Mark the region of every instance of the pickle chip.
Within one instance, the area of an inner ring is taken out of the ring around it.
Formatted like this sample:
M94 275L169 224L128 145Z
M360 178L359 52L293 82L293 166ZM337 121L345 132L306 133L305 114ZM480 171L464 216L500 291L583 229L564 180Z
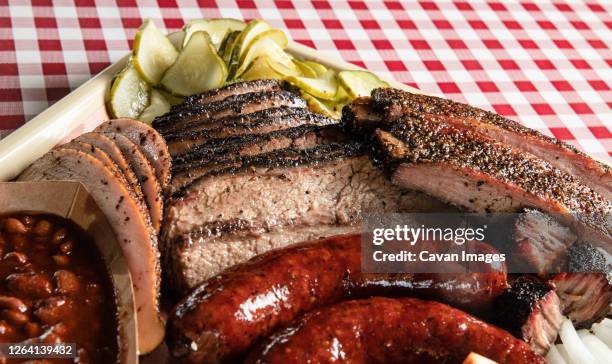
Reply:
M327 72L327 68L319 63L312 61L303 61L304 64L312 69L316 74L316 76L320 76L319 77L323 75Z
M161 82L164 88L169 91L174 95L183 96L187 96L220 87L224 84L227 78L227 68L224 62L218 55L215 47L207 33L203 31L198 31L193 34L178 56L174 64L166 71Z
M164 73L173 63L176 59L178 54L177 50L170 40L163 34L159 30L151 20L146 20L137 32L134 43L133 56L133 63L135 68L143 79L152 85L157 85L160 81Z
M184 31L180 30L168 34L167 37L169 41L170 41L177 51L180 51L182 48L182 44L184 36Z
M218 48L227 34L233 31L241 31L246 27L246 23L237 19L227 18L220 19L209 19L211 20L200 19L192 21L185 25L184 30L183 47L187 44L191 36L198 31L206 31L209 35L213 44Z
M356 98L362 96L369 96L372 90L376 88L389 87L389 84L384 81L380 80L380 78L371 72L358 70L356 71L342 71L338 73L338 80L352 98Z
M149 106L145 108L138 118L138 120L142 121L150 125L155 117L160 116L166 113L170 110L171 105L165 98L158 90L151 90L150 102Z
M307 101L308 106L311 111L336 119L340 119L342 109L344 104L337 103L329 100L322 100L306 92L302 91L301 94L303 98Z
M338 88L338 84L336 81L335 72L332 70L327 70L326 73L317 78L298 77L292 76L287 77L286 80L310 94L319 98L326 100L331 100L335 97Z
M229 72L232 78L241 63L241 61L246 54L247 50L252 41L260 34L273 28L263 20L255 19L248 23L236 39L233 45L231 55L228 64Z
M316 78L318 75L312 67L311 67L306 63L301 61L295 60L294 61L295 65L296 65L300 72L300 75L305 77L312 78Z
M240 77L243 80L247 81L261 79L283 79L283 75L275 71L269 64L269 58L266 56L261 56L256 58Z
M238 77L243 73L253 60L260 56L264 55L278 63L282 64L286 67L295 68L291 57L284 50L287 46L288 40L284 32L277 29L273 29L261 33L253 39L238 67L234 75Z
M139 77L140 76L133 66L132 62L129 62L125 68L116 75L112 82L107 103L111 118L118 118L122 117L137 118L150 103L150 85Z

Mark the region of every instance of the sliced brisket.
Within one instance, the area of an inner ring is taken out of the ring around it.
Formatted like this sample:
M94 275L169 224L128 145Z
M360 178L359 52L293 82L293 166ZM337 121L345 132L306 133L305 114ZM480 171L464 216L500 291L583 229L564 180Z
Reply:
M333 127L301 126L303 127L294 128L266 134L249 135L215 140L208 143L206 147L188 155L185 160L175 160L171 185L169 193L175 193L196 179L210 172L220 170L228 166L235 167L243 164L245 159L254 156L288 148L297 150L312 148L321 145L341 141L347 137L337 128Z
M165 135L171 155L175 158L185 159L189 155L197 154L200 149L207 148L209 144L230 138L248 135L261 135L294 128L306 125L317 126L338 125L337 121L301 108L282 108L264 109L263 111L234 117L223 118L209 128L194 132L178 133Z
M256 80L244 82L234 83L221 88L215 89L190 96L185 99L183 104L176 105L173 109L177 109L196 104L208 104L213 102L220 101L230 96L232 96L256 92L266 92L279 91L287 87L282 81L274 79L265 79L263 80Z
M281 91L265 92L255 92L230 96L222 100L202 105L198 104L182 109L175 110L155 119L154 127L164 135L169 133L173 133L177 130L188 131L196 131L206 127L204 125L225 117L236 116L252 113L267 109L281 107L306 107L306 101L293 93L282 90Z
M440 211L447 209L444 205L420 193L402 191L391 184L378 169L373 166L359 142L327 144L308 149L285 149L245 158L243 164L214 171L199 178L183 189L180 196L169 203L166 216L167 229L164 238L165 261L174 287L184 291L231 265L241 262L257 254L295 242L342 233L360 232L360 217L367 212Z

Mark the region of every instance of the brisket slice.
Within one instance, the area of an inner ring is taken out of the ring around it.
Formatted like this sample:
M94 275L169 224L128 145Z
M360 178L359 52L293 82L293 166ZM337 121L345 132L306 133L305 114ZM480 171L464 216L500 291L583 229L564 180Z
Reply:
M513 240L516 245L511 247L510 256L510 271L514 273L537 273L540 277L552 273L559 273L563 268L563 263L566 251L577 239L576 234L567 227L561 224L553 217L540 211L526 208L525 211L518 215L513 228Z
M199 124L197 128L192 128L188 130L180 129L172 130L164 136L168 141L179 140L185 138L189 139L203 135L207 137L211 133L220 132L224 130L231 133L231 128L238 126L253 124L263 120L273 119L295 114L301 111L308 112L308 109L299 107L282 106L265 109L248 114L232 115L217 119L204 123Z
M249 135L212 141L208 144L208 148L202 149L190 156L190 161L175 160L173 175L170 190L171 194L176 193L196 179L208 173L221 170L230 166L234 168L248 162L250 157L288 148L298 150L313 148L320 145L342 141L347 137L336 127L321 127L304 126L261 135Z
M535 130L525 127L518 123L496 114L479 109L468 105L437 97L415 94L400 90L385 88L372 91L372 101L374 109L378 111L387 122L394 122L405 116L421 119L425 121L435 121L440 118L446 123L455 125L475 131L496 140L530 153L546 161L555 167L571 175L578 177L582 182L608 199L612 199L612 168L596 161L573 147L556 139L546 136Z
M264 92L256 92L229 96L222 100L203 105L194 105L190 107L173 111L155 119L154 126L158 131L164 135L169 133L173 133L177 130L187 131L190 130L195 131L200 129L203 125L225 117L247 114L267 109L279 107L297 107L304 108L307 106L306 101L295 94L287 91L281 90L282 91Z
M422 191L445 201L473 212L513 212L525 207L535 208L563 219L562 223L566 224L584 240L598 244L609 251L612 245L612 204L602 196L582 184L578 179L555 168L540 159L474 132L443 123L431 123L409 118L405 118L395 123L390 132L376 130L374 143L379 159L383 160L392 171L392 182L402 187Z
M559 298L551 285L528 276L522 276L515 280L507 290L496 298L494 305L495 316L493 320L497 325L530 344L533 350L540 355L545 355L556 340L563 316Z
M448 210L444 205L422 194L396 188L375 168L359 143L348 142L327 144L304 150L286 149L246 158L243 164L214 171L197 179L181 191L181 197L168 201L163 251L164 259L172 286L180 291L189 289L223 269L265 251L299 241L336 234L361 231L360 220L364 213L373 212L437 211Z
M287 85L282 81L274 79L264 79L258 80L234 83L221 88L214 89L187 97L182 104L177 105L172 108L173 111L181 108L195 104L207 104L225 99L229 96L238 95L255 92L266 92L279 91L287 88Z
M185 159L185 155L189 155L198 154L198 149L205 148L212 142L245 135L265 134L298 127L303 125L320 126L333 125L338 123L337 121L301 108L273 108L250 114L243 115L236 117L223 118L217 125L197 132L193 132L169 134L165 137L171 154L174 158L179 157ZM274 112L277 110L281 111L284 113Z
M21 181L59 180L71 180L81 182L102 210L111 225L126 258L134 287L135 301L138 323L139 349L142 354L150 351L160 343L164 335L164 326L159 316L158 303L160 280L159 254L156 235L145 209L126 187L120 176L109 169L99 160L78 150L60 147L49 152L35 162L17 178Z

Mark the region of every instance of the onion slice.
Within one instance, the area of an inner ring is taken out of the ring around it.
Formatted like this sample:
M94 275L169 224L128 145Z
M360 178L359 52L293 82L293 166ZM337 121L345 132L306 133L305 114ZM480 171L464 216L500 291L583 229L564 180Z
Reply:
M592 329L592 330L597 337L607 345L607 346L612 347L612 328L609 327L599 323L597 324L593 324Z
M589 350L583 343L573 326L570 320L566 319L562 323L559 335L570 360L575 363L586 364L598 364L598 362L595 358L589 351Z
M609 362L612 358L612 350L603 342L594 335L590 334L585 334L587 335L581 336L581 340L590 352L600 363L604 363Z
M552 346L546 356L546 361L550 364L567 364L567 363L559 351L556 346Z

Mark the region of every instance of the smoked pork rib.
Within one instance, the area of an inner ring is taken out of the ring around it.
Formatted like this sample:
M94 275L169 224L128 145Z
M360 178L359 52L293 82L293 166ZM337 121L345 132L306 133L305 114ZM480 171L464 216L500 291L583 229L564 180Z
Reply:
M488 138L481 134L442 122L427 122L409 117L403 117L389 131L375 130L373 142L379 158L392 170L392 183L406 188L419 190L472 212L513 212L525 207L531 207L559 217L584 240L600 246L610 251L612 244L612 207L610 201L583 184L576 178L529 154Z
M608 199L612 199L612 169L608 166L594 160L570 145L496 114L479 109L468 105L437 97L411 93L397 89L385 88L372 91L371 104L384 120L391 123L407 116L433 122L441 120L446 123L469 129L539 157L557 168L580 179L583 183ZM362 103L354 109L361 114L364 120L364 112L368 109Z
M516 245L510 246L510 271L514 273L537 273L540 277L552 273L559 273L563 268L563 261L568 247L575 243L578 237L572 230L561 224L551 215L532 209L525 209L517 218L512 228L513 240Z

